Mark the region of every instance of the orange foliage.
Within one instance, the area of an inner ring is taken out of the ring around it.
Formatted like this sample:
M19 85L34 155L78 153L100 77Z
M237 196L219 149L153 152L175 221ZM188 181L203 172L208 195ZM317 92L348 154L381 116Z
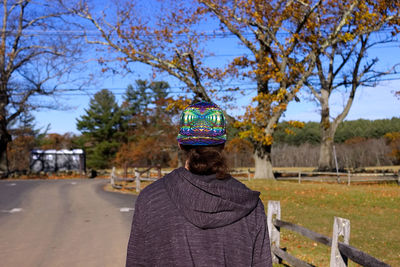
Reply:
M62 135L60 134L54 133L50 133L45 136L41 142L41 144L40 148L45 150L48 149L54 149L58 150L63 149L72 149L73 147L72 141L73 137L74 136L70 133L66 133Z
M344 143L349 145L362 143L368 140L364 137L357 136L359 137L355 137L345 140L345 142Z
M187 99L179 99L175 101L170 98L165 99L159 99L153 102L155 108L149 108L142 114L137 114L133 119L136 126L129 134L129 142L121 145L116 155L115 161L116 165L124 168L137 166L140 167L147 167L159 165L163 167L169 166L172 160L170 155L177 150L177 143L176 138L177 132L177 128L172 119L178 112L181 108L186 103Z
M7 148L7 155L9 163L9 167L12 172L16 170L21 171L26 171L30 169L30 157L29 157L31 149L33 149L35 144L35 137L28 135L21 135L14 138Z
M179 99L174 99L170 98L167 100L168 104L166 108L167 111L171 111L177 113L181 112L184 109L191 104L192 100L187 98L181 97L177 98Z
M397 162L400 163L400 132L393 132L385 134L385 136L386 142L390 145L392 149L391 156L396 159Z
M127 143L122 145L116 155L115 162L118 166L127 167L132 167L136 166L141 167L147 167L160 165L166 168L171 160L170 155L166 149L169 144L164 143L163 140L155 137L147 137L134 142Z
M247 140L235 137L235 138L232 139L228 141L225 147L225 150L228 152L238 153L243 152L247 152L252 150L253 148L252 144L248 141Z

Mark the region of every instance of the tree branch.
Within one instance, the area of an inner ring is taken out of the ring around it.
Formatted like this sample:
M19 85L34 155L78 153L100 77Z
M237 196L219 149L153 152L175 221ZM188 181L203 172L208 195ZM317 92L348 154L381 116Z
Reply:
M218 18L233 34L237 36L242 43L250 50L255 54L257 54L257 48L241 34L241 32L223 16L215 6L209 3L209 1L203 0L199 0L200 3L202 3L208 7Z
M315 96L320 103L322 100L321 96L312 84L306 81L305 84L311 91L314 96Z

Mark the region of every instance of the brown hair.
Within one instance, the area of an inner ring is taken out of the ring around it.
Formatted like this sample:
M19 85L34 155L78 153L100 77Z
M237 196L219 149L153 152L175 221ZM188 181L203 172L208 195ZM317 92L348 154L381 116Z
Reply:
M199 146L181 145L182 150L185 152L186 159L188 164L189 171L195 174L202 175L207 175L216 174L216 179L224 179L228 177L228 168L226 159L223 154L224 144L212 146Z

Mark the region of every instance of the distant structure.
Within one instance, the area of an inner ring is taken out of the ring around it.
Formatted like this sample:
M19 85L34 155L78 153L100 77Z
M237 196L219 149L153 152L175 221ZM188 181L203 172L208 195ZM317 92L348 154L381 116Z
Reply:
M30 168L32 173L45 172L72 171L77 171L81 173L85 173L85 154L82 149L78 149L68 150L64 149L62 150L32 150L30 157Z

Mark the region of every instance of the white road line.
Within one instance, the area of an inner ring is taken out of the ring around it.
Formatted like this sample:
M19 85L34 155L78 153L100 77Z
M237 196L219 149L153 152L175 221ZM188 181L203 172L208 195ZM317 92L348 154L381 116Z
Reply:
M72 185L76 185L78 183L76 182L71 182Z
M123 207L121 209L120 207L120 212L127 212L135 210L133 209L135 208Z
M22 211L24 209L20 208L14 208L10 210L1 210L1 212L8 213L17 213Z
M24 209L20 208L14 208L9 211L11 213L15 213L20 212Z
M14 183L10 183L5 185L9 186L16 186L18 184Z

